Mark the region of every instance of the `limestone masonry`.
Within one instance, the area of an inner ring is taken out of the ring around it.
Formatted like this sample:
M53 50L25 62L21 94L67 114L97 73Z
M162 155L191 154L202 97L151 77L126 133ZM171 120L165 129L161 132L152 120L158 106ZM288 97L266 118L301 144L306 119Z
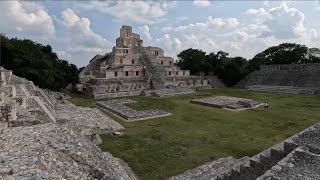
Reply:
M97 105L120 116L121 117L129 121L143 120L171 115L171 113L166 112L162 110L156 109L152 109L140 111L135 110L128 107L123 104L134 103L136 103L136 101L128 99L116 99L118 100L101 101L97 102Z
M262 103L251 99L241 98L226 96L214 96L216 97L211 97L199 99L195 99L191 100L192 103L204 105L213 107L222 108L228 110L235 111L248 110L246 109L256 108L262 105Z
M109 154L100 150L96 145L101 142L98 134L120 131L125 128L98 110L93 108L81 108L69 103L66 99L68 96L60 93L43 90L36 86L30 81L13 75L12 71L6 70L0 67L1 80L0 89L0 106L1 110L0 119L0 180L50 179L52 180L75 179L103 179L107 180L112 179L137 179L125 163Z
M191 76L189 70L181 70L179 67L175 66L174 59L164 55L164 51L158 47L144 47L139 35L132 32L132 27L128 26L122 26L120 33L120 37L116 39L116 45L111 52L104 55L97 55L91 59L89 64L83 69L79 76L81 85L79 87L83 91L95 98L102 98L120 96L127 96L138 95L145 90L155 89L159 90L176 87L202 88L223 87L223 84L214 76Z
M260 91L279 92L285 93L306 94L315 94L320 92L320 63L312 63L308 64L295 64L273 65L261 65L260 69L252 72L246 77L238 83L238 86L246 86L250 90Z
M100 134L121 131L125 128L95 108L84 108L75 106L66 100L70 97L61 93L43 90L36 86L30 81L13 75L11 71L0 68L0 106L1 110L0 117L0 180L38 180L42 179L59 180L134 180L138 179L125 162L112 156L110 153L101 151L97 144L101 143ZM289 180L320 179L320 124L316 124L299 133L271 147L252 157L243 157L239 159L228 157L218 159L187 171L169 179L176 180L200 179L205 180L209 179L216 180ZM127 115L135 114L139 119L151 115L166 115L164 111L135 111L127 108L122 104L135 102L131 100L126 99L122 100L101 101L102 105L109 106L123 114ZM246 103L256 103L246 99L239 99ZM223 99L240 101L237 99L228 97Z

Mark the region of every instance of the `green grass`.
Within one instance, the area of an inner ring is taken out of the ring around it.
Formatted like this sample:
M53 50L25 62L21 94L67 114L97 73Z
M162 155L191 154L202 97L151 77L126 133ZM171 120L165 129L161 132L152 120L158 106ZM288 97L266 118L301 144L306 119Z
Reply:
M214 89L210 90L200 91L194 94L175 97L146 97L140 96L131 98L137 100L139 103L128 105L137 110L157 108L167 111L174 115L150 120L134 122L126 122L108 113L106 113L120 123L126 128L124 136L118 137L107 135L102 136L103 142L100 146L102 150L107 151L115 156L125 160L137 175L142 179L164 179L178 174L207 162L212 158L217 158L231 156L239 158L243 156L251 156L312 125L320 120L320 96L310 95L299 95L272 93L265 93L249 91L241 89ZM204 106L190 103L191 99L211 96L216 95L223 95L255 99L263 102L267 100L270 104L269 111L265 112L262 107L256 109L238 112L232 112L221 109ZM90 99L83 99L74 97L71 101L77 105L93 107L95 101Z

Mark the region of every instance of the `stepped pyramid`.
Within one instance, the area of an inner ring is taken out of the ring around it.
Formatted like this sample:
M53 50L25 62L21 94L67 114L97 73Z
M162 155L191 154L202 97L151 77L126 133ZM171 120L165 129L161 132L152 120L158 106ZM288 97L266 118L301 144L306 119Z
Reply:
M164 51L160 48L151 46L145 47L143 45L143 40L141 40L139 35L132 32L132 27L123 25L120 31L120 37L116 39L116 45L111 52L104 55L97 55L91 59L89 63L82 71L79 76L80 78L80 89L95 98L102 98L116 96L139 95L141 91L148 90L156 90L176 87L193 88L209 88L218 86L221 87L221 84L219 80L213 76L208 77L202 76L191 76L189 70L181 70L179 67L175 66L174 59L164 55Z

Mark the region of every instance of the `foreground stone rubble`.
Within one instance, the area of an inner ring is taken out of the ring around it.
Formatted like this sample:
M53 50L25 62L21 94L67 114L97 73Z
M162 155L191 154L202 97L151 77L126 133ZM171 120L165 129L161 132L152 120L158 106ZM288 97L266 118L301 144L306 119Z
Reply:
M6 70L1 67L0 108L1 108L0 123L0 179L54 179L58 180L65 179L136 179L130 168L120 160L107 153L101 151L96 145L99 141L99 134L120 131L125 128L105 115L97 109L77 107L66 100L68 97L60 93L43 90L34 85L30 81L13 75L11 71Z

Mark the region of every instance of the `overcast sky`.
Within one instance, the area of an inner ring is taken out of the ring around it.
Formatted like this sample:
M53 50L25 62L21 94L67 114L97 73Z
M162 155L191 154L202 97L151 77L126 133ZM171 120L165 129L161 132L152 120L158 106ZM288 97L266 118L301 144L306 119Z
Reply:
M0 31L10 37L28 38L40 43L51 45L60 58L64 59L80 67L86 65L93 56L109 52L115 44L115 40L119 35L119 31L122 25L131 25L134 32L140 34L145 46L157 46L165 49L165 55L176 58L176 54L187 48L197 48L209 52L226 51L232 56L242 56L250 59L257 53L262 51L270 46L285 42L292 42L304 44L310 47L320 47L320 5L318 0L312 1L194 1L170 1L132 1L128 0L114 1L60 1L28 2L27 1L0 1Z

